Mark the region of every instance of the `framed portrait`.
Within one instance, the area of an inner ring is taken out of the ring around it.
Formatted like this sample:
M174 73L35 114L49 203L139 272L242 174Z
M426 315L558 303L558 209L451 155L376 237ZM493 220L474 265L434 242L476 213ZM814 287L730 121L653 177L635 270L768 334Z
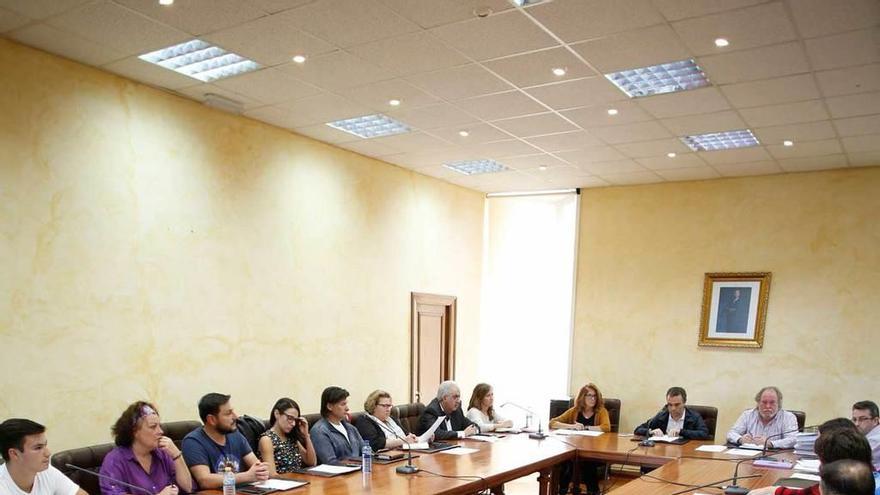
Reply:
M751 272L749 273L706 273L704 283L701 322L698 345L705 346L762 348L771 277L770 272Z

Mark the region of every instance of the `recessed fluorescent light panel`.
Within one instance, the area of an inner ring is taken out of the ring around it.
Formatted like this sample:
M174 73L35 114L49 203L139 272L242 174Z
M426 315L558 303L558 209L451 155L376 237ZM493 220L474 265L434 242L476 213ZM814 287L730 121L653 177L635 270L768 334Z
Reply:
M333 128L344 131L365 139L398 134L408 132L412 129L403 123L381 114L375 114L335 121L325 124Z
M694 151L710 151L752 147L760 144L750 129L742 129L715 133L711 133L682 137L681 140Z
M689 59L652 66L632 69L606 74L605 77L632 98L689 90L706 86L710 84L702 70L693 59Z
M512 0L512 3L516 5L517 6L521 7L533 4L537 4L546 0Z
M228 52L221 48L196 39L139 56L143 60L205 82L209 82L256 70L260 65L239 55Z
M490 159L483 159L481 160L474 160L456 161L444 164L445 167L468 176L505 171L510 170L510 169L502 164Z

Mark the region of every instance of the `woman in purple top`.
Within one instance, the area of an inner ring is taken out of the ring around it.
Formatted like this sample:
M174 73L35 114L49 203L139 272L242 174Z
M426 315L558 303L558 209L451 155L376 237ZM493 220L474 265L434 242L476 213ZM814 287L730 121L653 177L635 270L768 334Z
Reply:
M128 407L112 427L112 431L117 446L104 457L100 472L105 478L101 478L100 487L103 495L143 495L147 492L160 495L178 495L179 491L190 492L192 488L191 476L180 451L170 438L164 436L158 413L152 404L142 401L138 401ZM112 481L108 477L143 489L139 490Z

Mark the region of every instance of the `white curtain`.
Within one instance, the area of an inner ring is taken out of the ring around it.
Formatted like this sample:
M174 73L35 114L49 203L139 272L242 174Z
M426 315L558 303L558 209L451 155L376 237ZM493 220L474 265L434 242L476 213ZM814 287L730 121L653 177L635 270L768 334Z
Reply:
M513 406L498 407L508 401L532 409L546 430L550 398L568 397L568 388L573 311L579 195L571 193L561 194L487 198L484 231L484 262L479 377L494 386L495 406L502 415L515 420L517 426L524 426L525 414Z

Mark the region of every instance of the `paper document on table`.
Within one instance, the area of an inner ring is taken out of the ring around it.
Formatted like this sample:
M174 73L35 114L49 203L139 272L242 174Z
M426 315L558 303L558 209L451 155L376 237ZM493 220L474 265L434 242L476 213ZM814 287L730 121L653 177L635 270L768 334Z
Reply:
M663 436L653 436L649 439L657 442L670 443L674 443L679 441L683 437L677 436L661 435Z
M264 488L269 488L281 491L288 490L306 485L308 482L292 480L269 478L271 479L258 483L253 483L253 486Z
M467 440L473 440L491 443L497 442L500 438L498 437L483 435L473 435L469 437L466 437Z
M704 445L695 449L696 451L711 452L719 453L727 450L727 447L723 445Z
M791 474L790 478L804 479L805 480L820 482L820 477L817 475L805 473L796 473L798 472Z
M813 473L819 473L820 461L817 459L801 459L795 464L794 469L798 471L803 471Z
M410 449L415 450L426 450L430 448L428 442L413 442L408 444L406 443L402 444L399 448L402 450L406 450Z
M584 430L575 430L559 429L554 432L559 435L570 435L583 436L596 437L601 436L604 432L600 431Z
M498 433L510 433L517 434L521 432L521 430L517 428L511 428L496 428L494 431Z
M756 450L751 450L735 448L733 449L728 449L725 453L732 455L750 457L757 456L760 452Z
M440 416L430 428L424 433L418 437L418 443L428 442L431 438L439 426L446 418L446 416Z
M310 468L306 471L317 473L324 474L342 474L357 471L362 468L359 466L351 466L323 464Z
M467 455L479 451L479 449L461 447L459 448L451 449L438 452L436 454L457 455Z
M738 448L745 449L760 450L764 451L764 445L755 444L751 443L742 443Z

